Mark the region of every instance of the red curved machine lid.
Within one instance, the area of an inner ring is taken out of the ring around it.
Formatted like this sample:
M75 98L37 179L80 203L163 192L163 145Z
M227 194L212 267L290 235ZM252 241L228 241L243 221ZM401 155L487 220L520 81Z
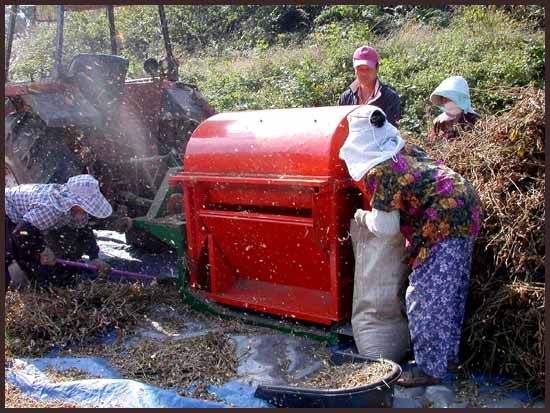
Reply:
M280 176L295 175L340 178L349 178L345 164L337 155L348 134L347 115L358 106L332 106L326 107L230 112L215 115L206 120L194 131L187 146L184 161L184 174L206 173L241 176L273 175Z

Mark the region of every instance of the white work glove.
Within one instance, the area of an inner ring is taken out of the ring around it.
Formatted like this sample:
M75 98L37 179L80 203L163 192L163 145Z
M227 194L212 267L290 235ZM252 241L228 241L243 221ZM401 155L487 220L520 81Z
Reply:
M370 214L370 211L365 210L361 209L358 209L355 213L354 218L356 222L358 225L363 227L367 227L367 224L366 219L368 214Z
M44 251L40 253L40 261L41 265L52 266L56 265L56 259L55 255L52 250L48 247L45 247Z
M372 233L378 237L389 238L393 237L399 234L400 230L400 216L399 211L393 211L387 212L374 209L369 211L358 209L355 214L354 218L358 225L368 228Z
M97 267L98 271L98 275L103 278L105 278L109 275L111 268L111 266L104 261L98 258L91 260L88 261L89 264L94 265Z

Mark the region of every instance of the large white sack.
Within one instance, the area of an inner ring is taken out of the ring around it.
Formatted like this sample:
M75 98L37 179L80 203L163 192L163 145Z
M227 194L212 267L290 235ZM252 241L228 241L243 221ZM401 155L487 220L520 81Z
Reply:
M358 225L355 220L351 220L351 236L355 259L354 290L353 296L352 325L355 342L360 353L366 356L375 358L382 357L398 362L404 357L410 347L410 340L408 324L404 314L403 303L399 296L403 282L407 275L407 266L401 262L405 255L405 241L401 234L395 237L387 238L377 237L369 231L367 227Z

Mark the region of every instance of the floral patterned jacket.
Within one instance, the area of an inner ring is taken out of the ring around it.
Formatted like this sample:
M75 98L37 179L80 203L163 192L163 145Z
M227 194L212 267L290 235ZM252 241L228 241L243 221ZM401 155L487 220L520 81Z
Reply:
M400 210L400 229L407 242L409 253L409 263L414 269L421 265L435 249L440 241L453 238L468 238L477 235L480 229L480 222L482 210L478 194L471 183L439 161L432 160L422 149L408 142L394 159L390 159L381 163L370 170L365 177L367 191L371 198L371 207L388 212L394 210Z

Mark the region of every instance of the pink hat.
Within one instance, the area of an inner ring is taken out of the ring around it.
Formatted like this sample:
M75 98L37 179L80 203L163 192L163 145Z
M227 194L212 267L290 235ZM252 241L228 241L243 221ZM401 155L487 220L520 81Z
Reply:
M378 54L375 48L366 46L361 46L354 52L353 57L353 64L354 68L361 65L367 65L372 68L376 68L379 58Z

